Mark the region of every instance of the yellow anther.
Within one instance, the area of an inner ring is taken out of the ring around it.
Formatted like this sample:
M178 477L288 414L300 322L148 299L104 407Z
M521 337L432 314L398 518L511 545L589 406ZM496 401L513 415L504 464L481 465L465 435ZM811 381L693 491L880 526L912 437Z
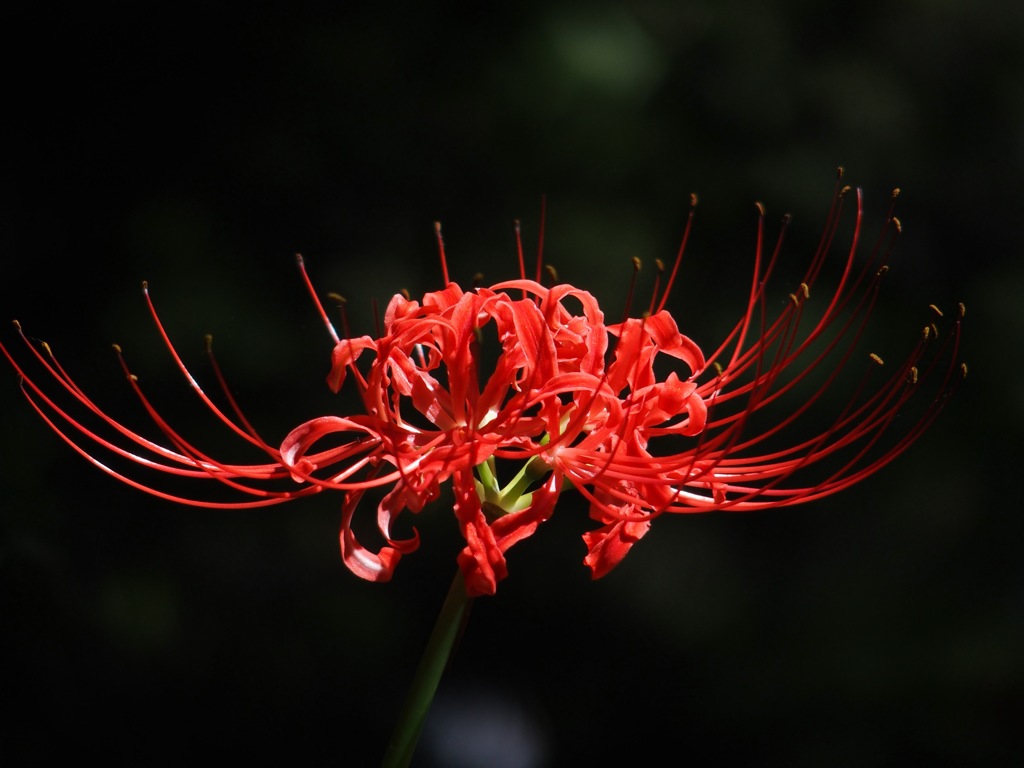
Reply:
M13 322L15 329L20 333L22 329L21 325L19 321L15 319Z
M556 283L558 282L558 274L554 266L549 264L545 266L545 270L553 282Z
M760 216L765 216L766 212L764 205L759 201L754 204L758 210Z
M902 233L902 225L898 217L893 216L891 220L895 228L897 233Z
M809 286L805 283L800 283L799 289L803 296L804 301L805 300L809 299Z
M870 359L880 366L884 365L884 361L881 357L874 353L869 354Z
M690 193L690 207L696 207L698 203L698 195L695 193Z
M411 301L411 295L407 288L402 288L400 291L401 295L408 301Z
M52 350L47 342L43 341L41 345L43 349L48 356L52 358L53 356Z
M639 257L633 255L632 260L633 266L635 271L638 272L641 270L641 261Z
M959 318L964 318L966 310L964 303L960 302L958 305L958 312Z
M962 363L960 366L961 376L964 378L966 378L968 370L966 363Z
M716 371L717 375L720 376L723 374L723 369L720 363L713 360L712 365Z
M923 329L922 336L922 340L926 341L929 339L930 333L930 327L926 325Z
M939 333L937 325L935 323L931 323L930 325L932 332L937 340L938 336L939 338Z
M890 266L886 265L881 266L876 274L876 277L880 277L885 274L889 271L889 267Z
M901 189L899 187L895 187L897 188L894 188L891 195L893 199L897 198L901 193Z
M656 258L655 261L656 267L659 273L663 273L665 271L665 267L664 263L660 258Z
M936 305L930 303L929 307L934 313L940 317L944 316L942 312Z
M844 197L850 192L851 188L848 184L842 188L839 195L840 197Z
M842 166L838 166L837 169L837 179L843 177L844 173L844 167Z
M909 370L909 383L913 385L917 383L918 379L918 369L912 366Z
M347 300L344 296L338 293L334 292L330 292L326 295L330 300L338 304L346 304Z
M122 349L119 344L114 343L116 344L112 344L112 347L116 354L121 355L122 353Z

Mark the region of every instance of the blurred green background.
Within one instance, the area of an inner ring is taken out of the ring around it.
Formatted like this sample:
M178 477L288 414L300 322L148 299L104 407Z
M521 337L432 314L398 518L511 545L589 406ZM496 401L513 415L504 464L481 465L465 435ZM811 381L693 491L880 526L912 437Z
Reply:
M565 279L595 292L615 317L630 259L674 256L692 191L701 196L696 232L672 306L685 332L707 345L737 316L753 253L756 200L765 201L771 222L791 210L788 262L800 265L819 234L837 164L865 191L869 222L881 219L891 187L900 186L904 234L872 328L880 351L903 349L925 304L967 303L964 353L972 373L929 435L898 461L848 493L788 511L663 519L610 577L592 583L582 564L586 506L566 497L553 520L510 553L510 575L494 597L477 601L416 764L532 766L646 764L667 753L673 765L747 762L768 766L1002 765L1020 757L1019 710L1024 700L1024 524L1011 492L1022 440L1020 171L1024 170L1024 6L1011 2L657 2L458 4L344 9L340 4L222 14L199 5L5 13L0 312L49 342L96 400L133 425L145 422L108 346L117 341L161 410L199 444L225 456L232 440L201 415L151 326L137 285L146 278L176 343L204 382L203 333L214 332L220 361L250 417L272 442L301 420L347 407L324 386L331 347L295 271L293 253L303 252L318 288L347 295L357 332L372 329L372 300L441 286L431 223L443 221L453 279L514 275L513 218L535 243L541 195L548 197L545 255ZM391 585L368 585L346 571L338 554L339 499L326 496L262 511L222 512L178 508L119 485L74 455L30 411L10 370L0 378L0 632L5 648L0 669L0 760L8 765L72 755L120 765L170 764L197 757L375 765L452 574L460 541L443 503L420 521L425 546L402 562ZM481 743L490 761L472 762Z

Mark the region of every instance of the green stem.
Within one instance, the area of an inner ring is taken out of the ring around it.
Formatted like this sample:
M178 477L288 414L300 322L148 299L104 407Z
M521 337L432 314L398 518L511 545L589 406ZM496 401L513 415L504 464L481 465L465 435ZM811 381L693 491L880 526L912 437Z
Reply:
M453 580L421 659L381 764L382 768L407 768L411 761L423 724L439 683L468 612L471 599L466 594L463 575L459 570Z

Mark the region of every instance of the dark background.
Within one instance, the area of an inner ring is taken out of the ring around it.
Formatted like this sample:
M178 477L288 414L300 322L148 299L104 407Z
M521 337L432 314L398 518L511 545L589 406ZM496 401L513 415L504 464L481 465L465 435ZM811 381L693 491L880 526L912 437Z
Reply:
M793 211L788 257L798 265L817 238L837 164L865 191L870 222L882 217L890 188L900 186L904 235L872 327L880 350L901 350L921 306L967 302L964 351L972 373L936 426L905 457L843 495L787 511L663 519L610 577L593 583L582 565L586 507L567 496L552 521L510 553L510 575L493 598L478 600L419 755L420 765L470 765L442 755L447 738L466 756L482 741L493 765L640 764L666 752L682 765L1001 765L1020 755L1013 709L1024 704L1024 524L1013 495L1020 470L1022 297L1020 169L1024 168L1024 6L1013 2L866 2L831 6L794 0L784 3L701 2L458 4L369 10L304 8L226 16L187 6L4 15L0 313L50 343L88 391L121 419L146 423L108 345L118 341L161 411L212 452L233 444L194 405L148 320L138 285L145 278L182 353L214 390L202 357L203 333L214 332L220 361L250 417L273 442L300 421L347 407L324 386L330 343L304 293L292 255L301 250L320 290L346 294L357 332L372 329L371 299L441 286L431 222L443 221L454 279L514 275L513 217L535 243L541 194L549 200L545 254L566 280L595 292L612 315L622 303L630 256L672 258L692 190L702 195L696 232L672 306L685 332L706 345L737 315L753 252L754 200L764 200L771 220ZM0 637L0 757L6 765L71 755L133 765L173 763L197 756L375 765L453 571L459 539L443 501L420 521L425 544L386 586L363 583L345 570L337 550L339 499L325 496L267 510L221 512L174 507L114 482L74 455L32 415L10 370L0 391ZM2 343L23 352L9 326Z

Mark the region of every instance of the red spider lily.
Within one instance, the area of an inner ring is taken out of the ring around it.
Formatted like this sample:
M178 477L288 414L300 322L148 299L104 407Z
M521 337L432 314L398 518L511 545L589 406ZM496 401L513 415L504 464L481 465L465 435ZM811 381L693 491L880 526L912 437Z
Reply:
M75 383L46 345L25 344L61 391L50 396L0 344L22 379L22 389L31 406L75 450L116 478L163 499L199 506L233 508L275 504L328 489L343 492L341 550L344 562L357 576L387 582L401 557L419 547L418 534L396 539L393 524L405 510L417 515L451 480L455 515L466 545L459 558L469 595L491 594L507 573L505 553L551 515L561 491L574 486L585 496L599 528L585 534L586 562L596 578L610 571L662 513L760 509L807 502L835 493L875 472L905 450L934 420L967 368L956 365L962 304L950 332L939 341L937 327L930 320L902 362L883 371L879 356L857 353L900 222L889 212L881 235L865 260L858 260L863 204L857 190L855 230L834 292L813 316L807 308L835 239L848 189L838 183L822 238L797 289L779 312L769 313L768 285L781 250L782 234L769 254L764 247L764 212L761 208L753 278L744 313L722 343L708 356L681 331L665 307L692 225L692 211L672 274L644 316L607 326L598 303L590 293L565 284L541 285L539 253L536 279L527 279L519 245L521 279L466 291L448 280L443 244L437 233L446 287L417 301L398 294L388 304L380 337L339 338L299 261L303 277L334 343L328 385L337 392L351 376L364 404L360 415L318 417L291 430L278 449L262 439L237 407L211 355L230 415L209 399L181 361L145 289L154 323L177 364L205 405L236 434L268 455L261 465L218 462L184 439L152 407L117 350L131 386L167 440L159 444L109 418ZM96 459L95 446L162 473L215 482L240 496L236 501L181 497L128 477ZM376 524L385 543L375 552L361 545L353 529L354 516L367 490L381 489ZM823 428L820 413L841 381L857 381L844 404ZM497 338L498 360L486 371L481 355L484 336ZM69 405L94 416L115 435L107 438L69 410ZM498 470L513 462L519 471L504 487L497 481ZM915 419L901 415L912 399L926 401ZM783 415L765 423L761 415L777 412Z

